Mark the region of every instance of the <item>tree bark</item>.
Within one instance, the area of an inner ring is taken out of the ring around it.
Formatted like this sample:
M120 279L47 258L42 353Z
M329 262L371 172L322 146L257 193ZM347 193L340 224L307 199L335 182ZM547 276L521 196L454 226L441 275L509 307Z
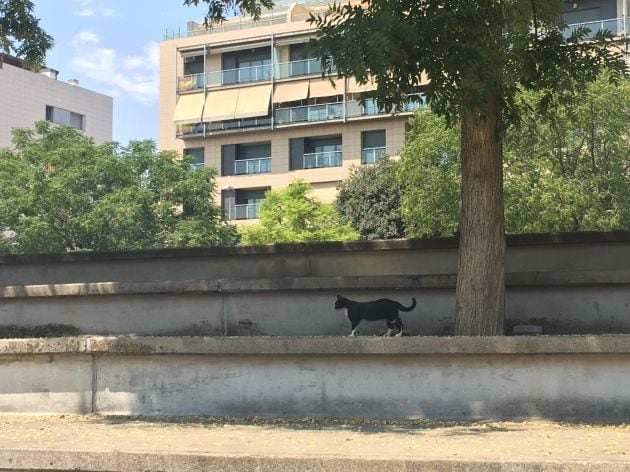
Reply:
M504 327L505 273L504 269L505 253L504 215L503 208L503 165L501 141L499 131L501 112L497 93L490 95L482 105L473 107L463 114L461 128L461 152L462 174L461 191L462 205L458 259L458 274L456 292L455 335L479 336L503 334Z

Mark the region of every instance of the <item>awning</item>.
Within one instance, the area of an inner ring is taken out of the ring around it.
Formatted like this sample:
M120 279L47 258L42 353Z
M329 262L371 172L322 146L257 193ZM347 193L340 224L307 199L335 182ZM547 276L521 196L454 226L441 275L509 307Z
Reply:
M268 115L271 96L272 85L269 84L240 88L234 117L235 119L264 116Z
M238 99L239 91L238 89L229 89L225 90L210 91L206 98L203 114L203 122L215 122L234 119Z
M194 93L190 94L180 95L177 101L173 121L177 124L198 123L202 121L202 111L204 104L204 93Z
M328 79L321 79L319 80L310 80L310 88L309 95L311 98L324 97L339 95L343 95L343 85L342 81L337 81L335 89Z
M300 81L296 82L278 83L275 88L273 98L274 103L284 103L307 99L309 91L309 81Z
M376 90L377 86L376 82L369 81L365 84L359 84L354 77L348 78L347 93L358 93Z

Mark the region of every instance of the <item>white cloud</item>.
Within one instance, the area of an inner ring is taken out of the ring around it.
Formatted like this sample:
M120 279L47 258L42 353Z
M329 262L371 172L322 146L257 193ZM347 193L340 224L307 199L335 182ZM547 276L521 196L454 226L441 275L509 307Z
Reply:
M116 10L112 8L109 8L96 5L93 4L93 0L80 0L78 9L74 11L74 15L82 17L103 16L107 17L111 17L116 16Z
M153 41L146 44L142 47L138 54L126 55L112 48L103 47L99 37L94 33L87 31L81 31L75 35L70 44L74 50L69 66L76 73L89 78L102 84L108 93L119 98L130 98L138 102L149 105L153 104L157 101L159 85L159 44Z

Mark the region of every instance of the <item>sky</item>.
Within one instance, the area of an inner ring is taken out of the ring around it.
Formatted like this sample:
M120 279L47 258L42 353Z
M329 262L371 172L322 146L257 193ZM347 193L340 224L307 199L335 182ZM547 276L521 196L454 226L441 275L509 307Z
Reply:
M158 140L159 44L166 30L185 30L187 21L201 21L207 8L203 6L193 7L184 6L182 0L35 0L35 14L44 30L54 38L54 48L47 53L46 66L59 71L58 80L78 79L80 86L113 97L113 140L125 145L131 140L146 139Z

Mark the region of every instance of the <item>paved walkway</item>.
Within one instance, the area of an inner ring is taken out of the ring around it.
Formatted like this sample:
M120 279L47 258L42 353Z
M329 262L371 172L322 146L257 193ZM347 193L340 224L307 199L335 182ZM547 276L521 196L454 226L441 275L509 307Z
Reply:
M418 421L388 423L376 421L356 421L323 422L313 419L293 420L253 419L243 420L179 417L142 418L89 416L0 416L0 470L70 470L78 466L81 470L161 470L275 470L346 470L466 470L535 471L570 470L607 471L630 470L630 425L598 425L543 422L497 422L485 423Z

